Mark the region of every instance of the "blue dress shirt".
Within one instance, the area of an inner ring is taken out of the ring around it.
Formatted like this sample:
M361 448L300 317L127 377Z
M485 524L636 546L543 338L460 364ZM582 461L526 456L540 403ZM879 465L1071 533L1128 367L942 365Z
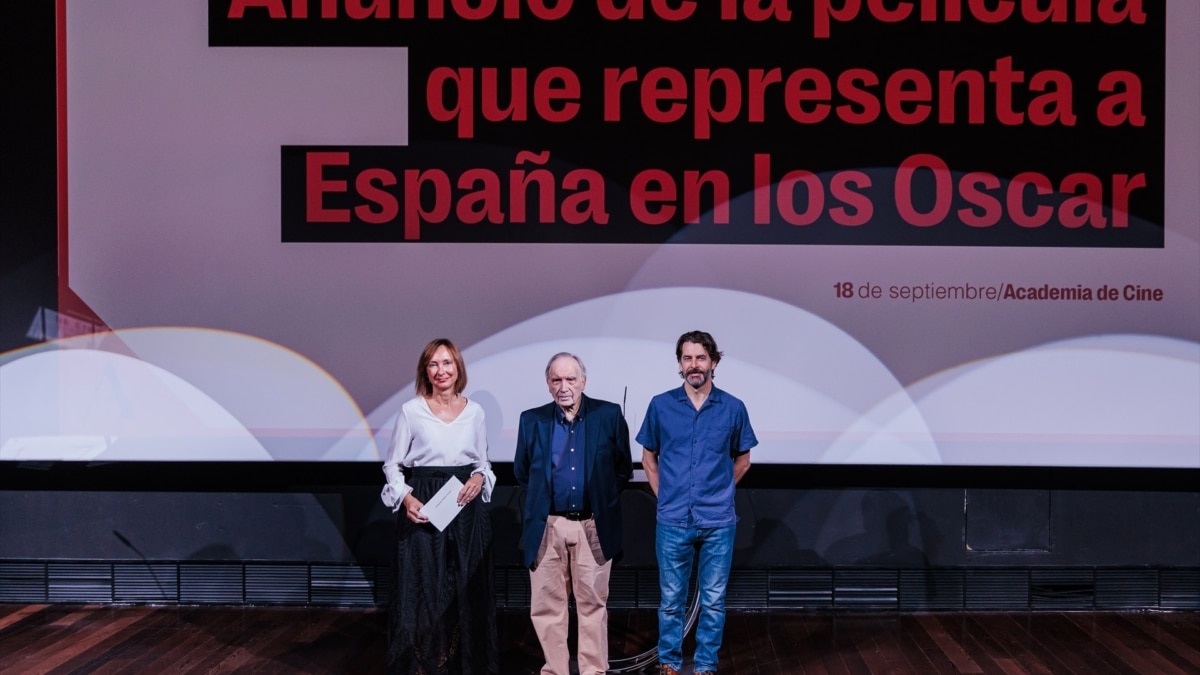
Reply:
M553 497L552 510L557 512L582 511L589 509L585 493L585 432L583 411L581 405L573 421L568 421L560 408L555 407L555 421L552 438L553 459L551 481Z
M700 409L696 410L682 387L655 396L651 401L636 440L645 448L657 454L659 478L657 516L659 522L676 527L719 527L735 524L737 519L734 507L734 458L752 449L758 442L750 423L746 408L742 401L715 386Z

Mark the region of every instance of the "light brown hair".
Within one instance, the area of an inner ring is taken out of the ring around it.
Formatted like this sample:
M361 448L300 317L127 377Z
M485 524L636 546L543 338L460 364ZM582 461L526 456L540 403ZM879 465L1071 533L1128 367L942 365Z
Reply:
M438 338L429 342L424 349L418 362L415 384L416 394L426 397L433 395L433 386L428 374L427 368L437 350L443 346L447 349L455 363L457 372L457 377L454 390L456 394L461 394L467 383L467 373L465 363L460 350L448 338Z

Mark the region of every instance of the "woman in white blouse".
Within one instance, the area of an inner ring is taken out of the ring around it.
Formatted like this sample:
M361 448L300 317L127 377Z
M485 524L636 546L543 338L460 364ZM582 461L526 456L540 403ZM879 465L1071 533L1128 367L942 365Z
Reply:
M484 503L490 502L496 480L488 460L483 408L461 395L467 383L466 367L459 349L448 339L435 339L426 346L417 365L416 396L401 406L383 469L387 480L381 495L386 505L403 514L397 518L392 600L389 609L388 673L465 675L498 673L498 654L490 547L491 533L490 515ZM453 497L462 510L440 531L422 509L453 476L463 483Z

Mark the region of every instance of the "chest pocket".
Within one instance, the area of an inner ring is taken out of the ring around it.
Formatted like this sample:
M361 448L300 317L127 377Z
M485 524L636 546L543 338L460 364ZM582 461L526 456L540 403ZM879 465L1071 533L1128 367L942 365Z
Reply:
M704 451L702 452L729 456L734 452L735 441L732 437L733 429L731 425L724 423L719 424L697 425L694 434L695 443Z

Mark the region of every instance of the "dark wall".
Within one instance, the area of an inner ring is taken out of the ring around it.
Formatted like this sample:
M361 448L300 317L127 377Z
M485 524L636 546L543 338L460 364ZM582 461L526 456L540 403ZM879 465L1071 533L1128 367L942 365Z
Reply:
M738 491L739 526L734 566L750 569L862 566L894 569L996 566L1029 567L1200 567L1200 491L1181 491L1014 488L895 487L786 489L749 487ZM318 491L234 492L154 491L152 479L141 490L0 490L0 560L301 561L387 565L393 516L379 502L377 485L329 486ZM636 485L623 495L627 533L623 566L653 568L654 499L644 485ZM512 487L499 487L492 504L495 527L495 563L517 567L522 492Z

